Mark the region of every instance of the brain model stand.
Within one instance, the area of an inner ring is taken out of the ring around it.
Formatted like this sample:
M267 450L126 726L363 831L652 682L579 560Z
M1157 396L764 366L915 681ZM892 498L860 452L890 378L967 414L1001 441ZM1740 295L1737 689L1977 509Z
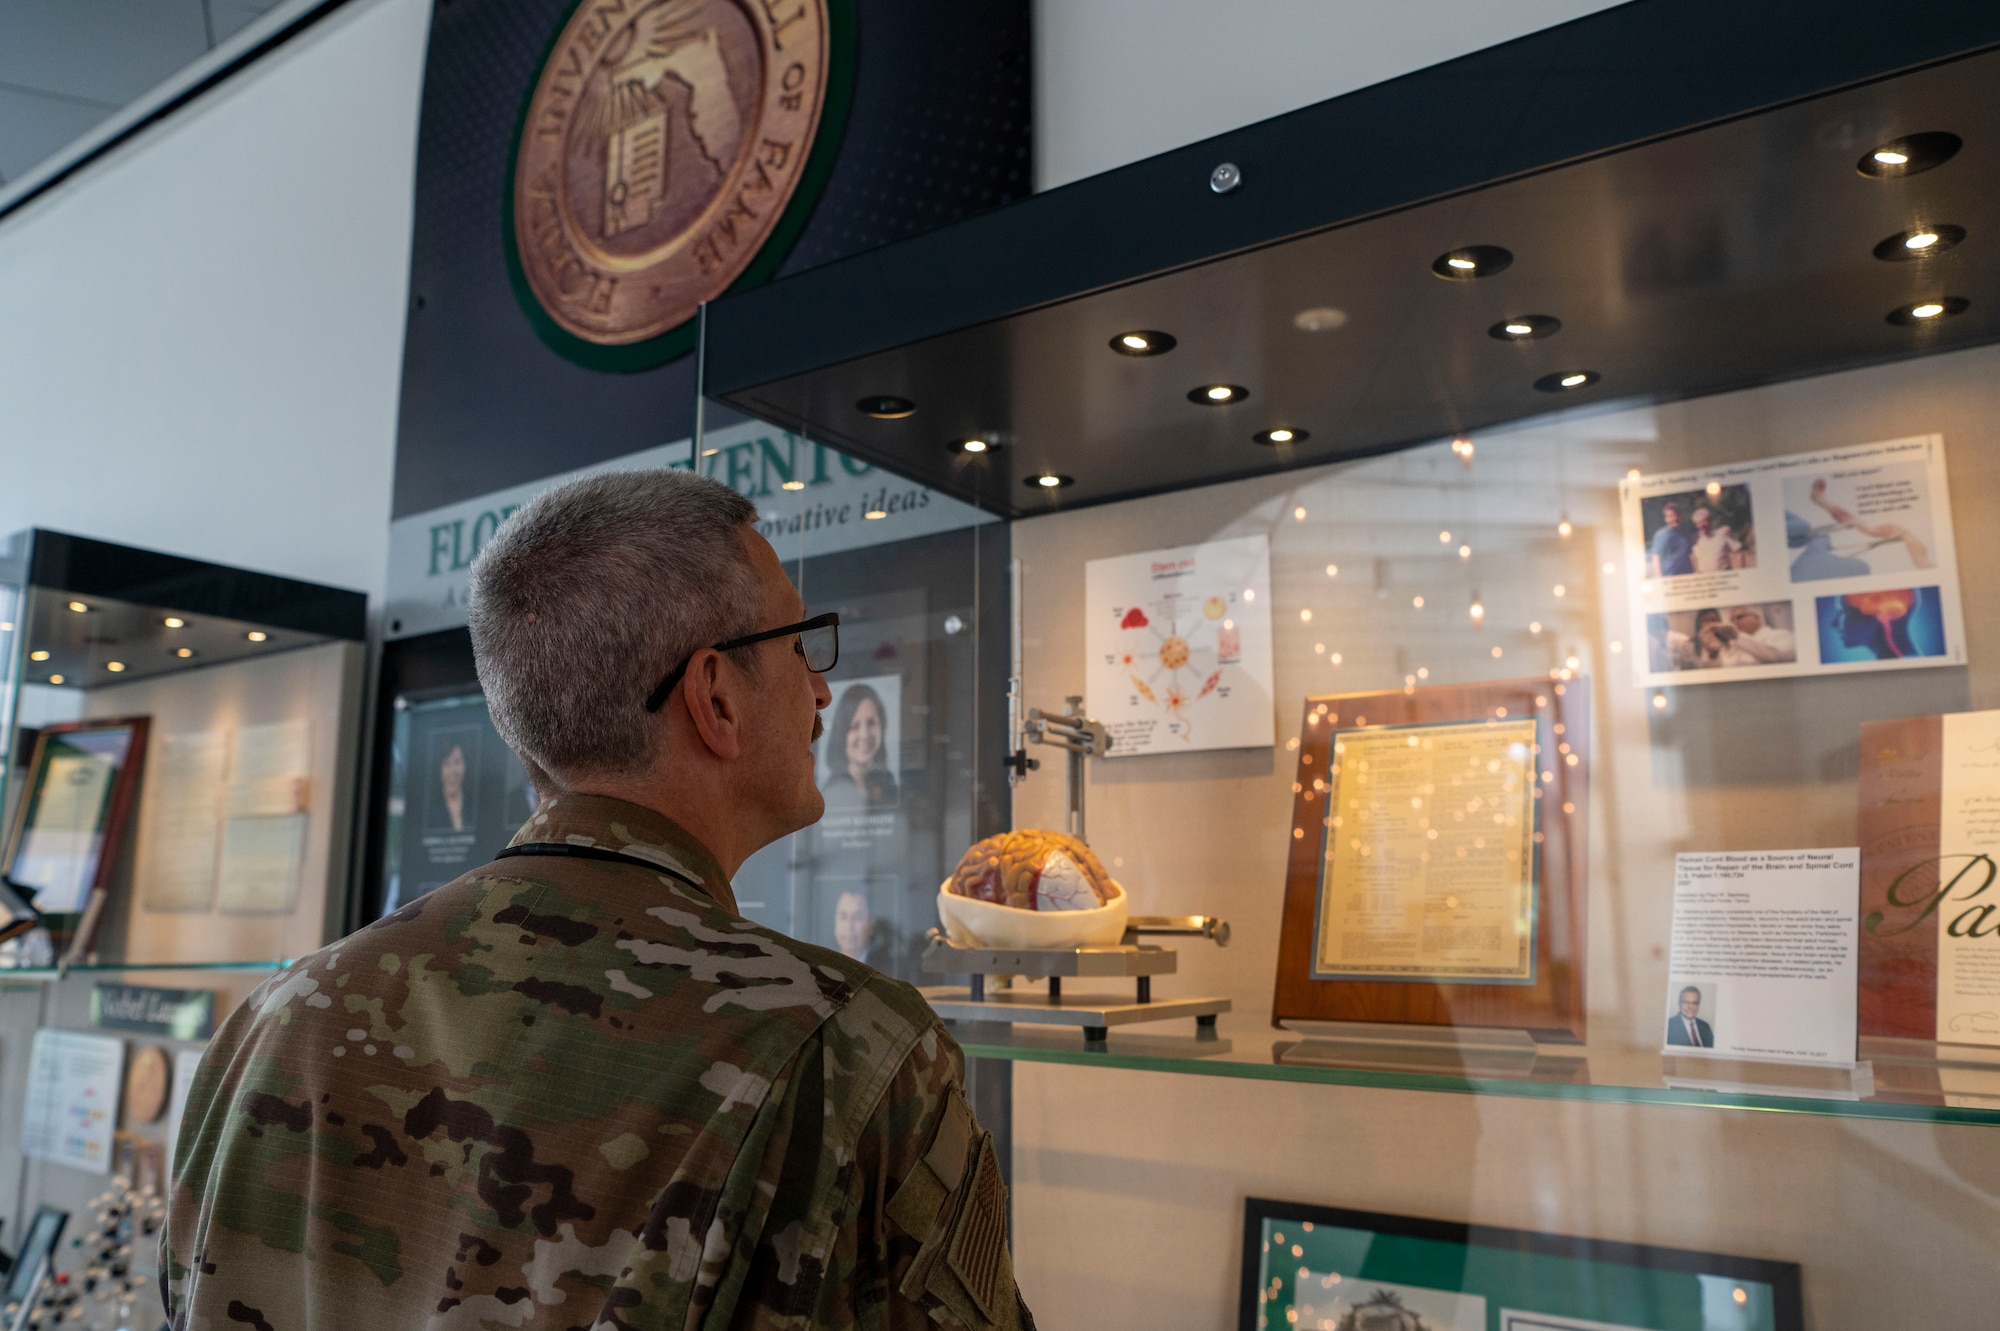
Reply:
M932 929L922 968L929 974L970 976L969 987L924 989L935 1010L948 1021L1000 1021L1081 1027L1087 1042L1104 1042L1115 1024L1195 1017L1199 1035L1213 1039L1217 1016L1231 1007L1227 998L1153 999L1151 978L1177 970L1177 954L1170 948L1139 944L1138 937L1151 934L1201 936L1226 946L1229 926L1213 916L1136 917L1129 914L1128 896L1084 840L1085 761L1110 747L1103 727L1083 716L1080 697L1070 697L1061 715L1030 709L1018 733L1023 741L1066 749L1067 833L1030 829L1000 833L972 845L940 888L938 902L941 929ZM1064 994L1063 980L1070 977L1123 978L1136 981L1136 997ZM1017 745L1008 762L1017 781L1040 765ZM1015 978L1047 981L1044 989L1014 986Z

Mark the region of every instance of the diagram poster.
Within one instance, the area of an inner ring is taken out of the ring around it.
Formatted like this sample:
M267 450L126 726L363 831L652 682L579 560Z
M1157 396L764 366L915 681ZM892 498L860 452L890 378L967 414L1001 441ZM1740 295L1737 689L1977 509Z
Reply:
M1110 758L1270 745L1275 739L1268 537L1262 534L1088 562L1086 569L1087 711L1107 727L1112 740Z
M1621 485L1624 533L1632 580L1639 683L1650 686L1963 664L1966 660L1942 438L1933 435L1629 479Z
M44 1029L35 1032L30 1061L21 1150L27 1156L101 1173L110 1172L123 1072L124 1042L114 1037Z

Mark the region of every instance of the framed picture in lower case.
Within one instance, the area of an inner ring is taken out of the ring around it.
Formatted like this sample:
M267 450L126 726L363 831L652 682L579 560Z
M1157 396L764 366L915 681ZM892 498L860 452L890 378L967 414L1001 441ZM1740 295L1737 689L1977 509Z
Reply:
M1299 734L1292 830L1273 1009L1274 1022L1301 1031L1326 1022L1501 1028L1530 1031L1540 1042L1575 1043L1586 1039L1584 975L1584 845L1589 767L1588 682L1545 678L1307 698Z
M1250 1198L1246 1200L1239 1331L1803 1331L1800 1266L1790 1263Z

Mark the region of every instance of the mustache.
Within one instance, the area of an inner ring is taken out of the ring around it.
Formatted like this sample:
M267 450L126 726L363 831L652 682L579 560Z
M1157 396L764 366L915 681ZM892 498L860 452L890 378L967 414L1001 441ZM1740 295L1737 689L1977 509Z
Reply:
M819 712L814 713L814 724L811 741L815 743L823 736L825 728L823 717Z

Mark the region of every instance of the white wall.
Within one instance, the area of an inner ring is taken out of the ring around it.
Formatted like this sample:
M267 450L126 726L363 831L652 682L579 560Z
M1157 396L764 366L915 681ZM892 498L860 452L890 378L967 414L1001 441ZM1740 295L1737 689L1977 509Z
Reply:
M1606 0L1228 0L1034 0L1036 189L1048 189L1610 7Z
M430 9L428 0L359 0L0 225L0 535L34 524L379 593L385 584L386 540L409 254L418 99Z

